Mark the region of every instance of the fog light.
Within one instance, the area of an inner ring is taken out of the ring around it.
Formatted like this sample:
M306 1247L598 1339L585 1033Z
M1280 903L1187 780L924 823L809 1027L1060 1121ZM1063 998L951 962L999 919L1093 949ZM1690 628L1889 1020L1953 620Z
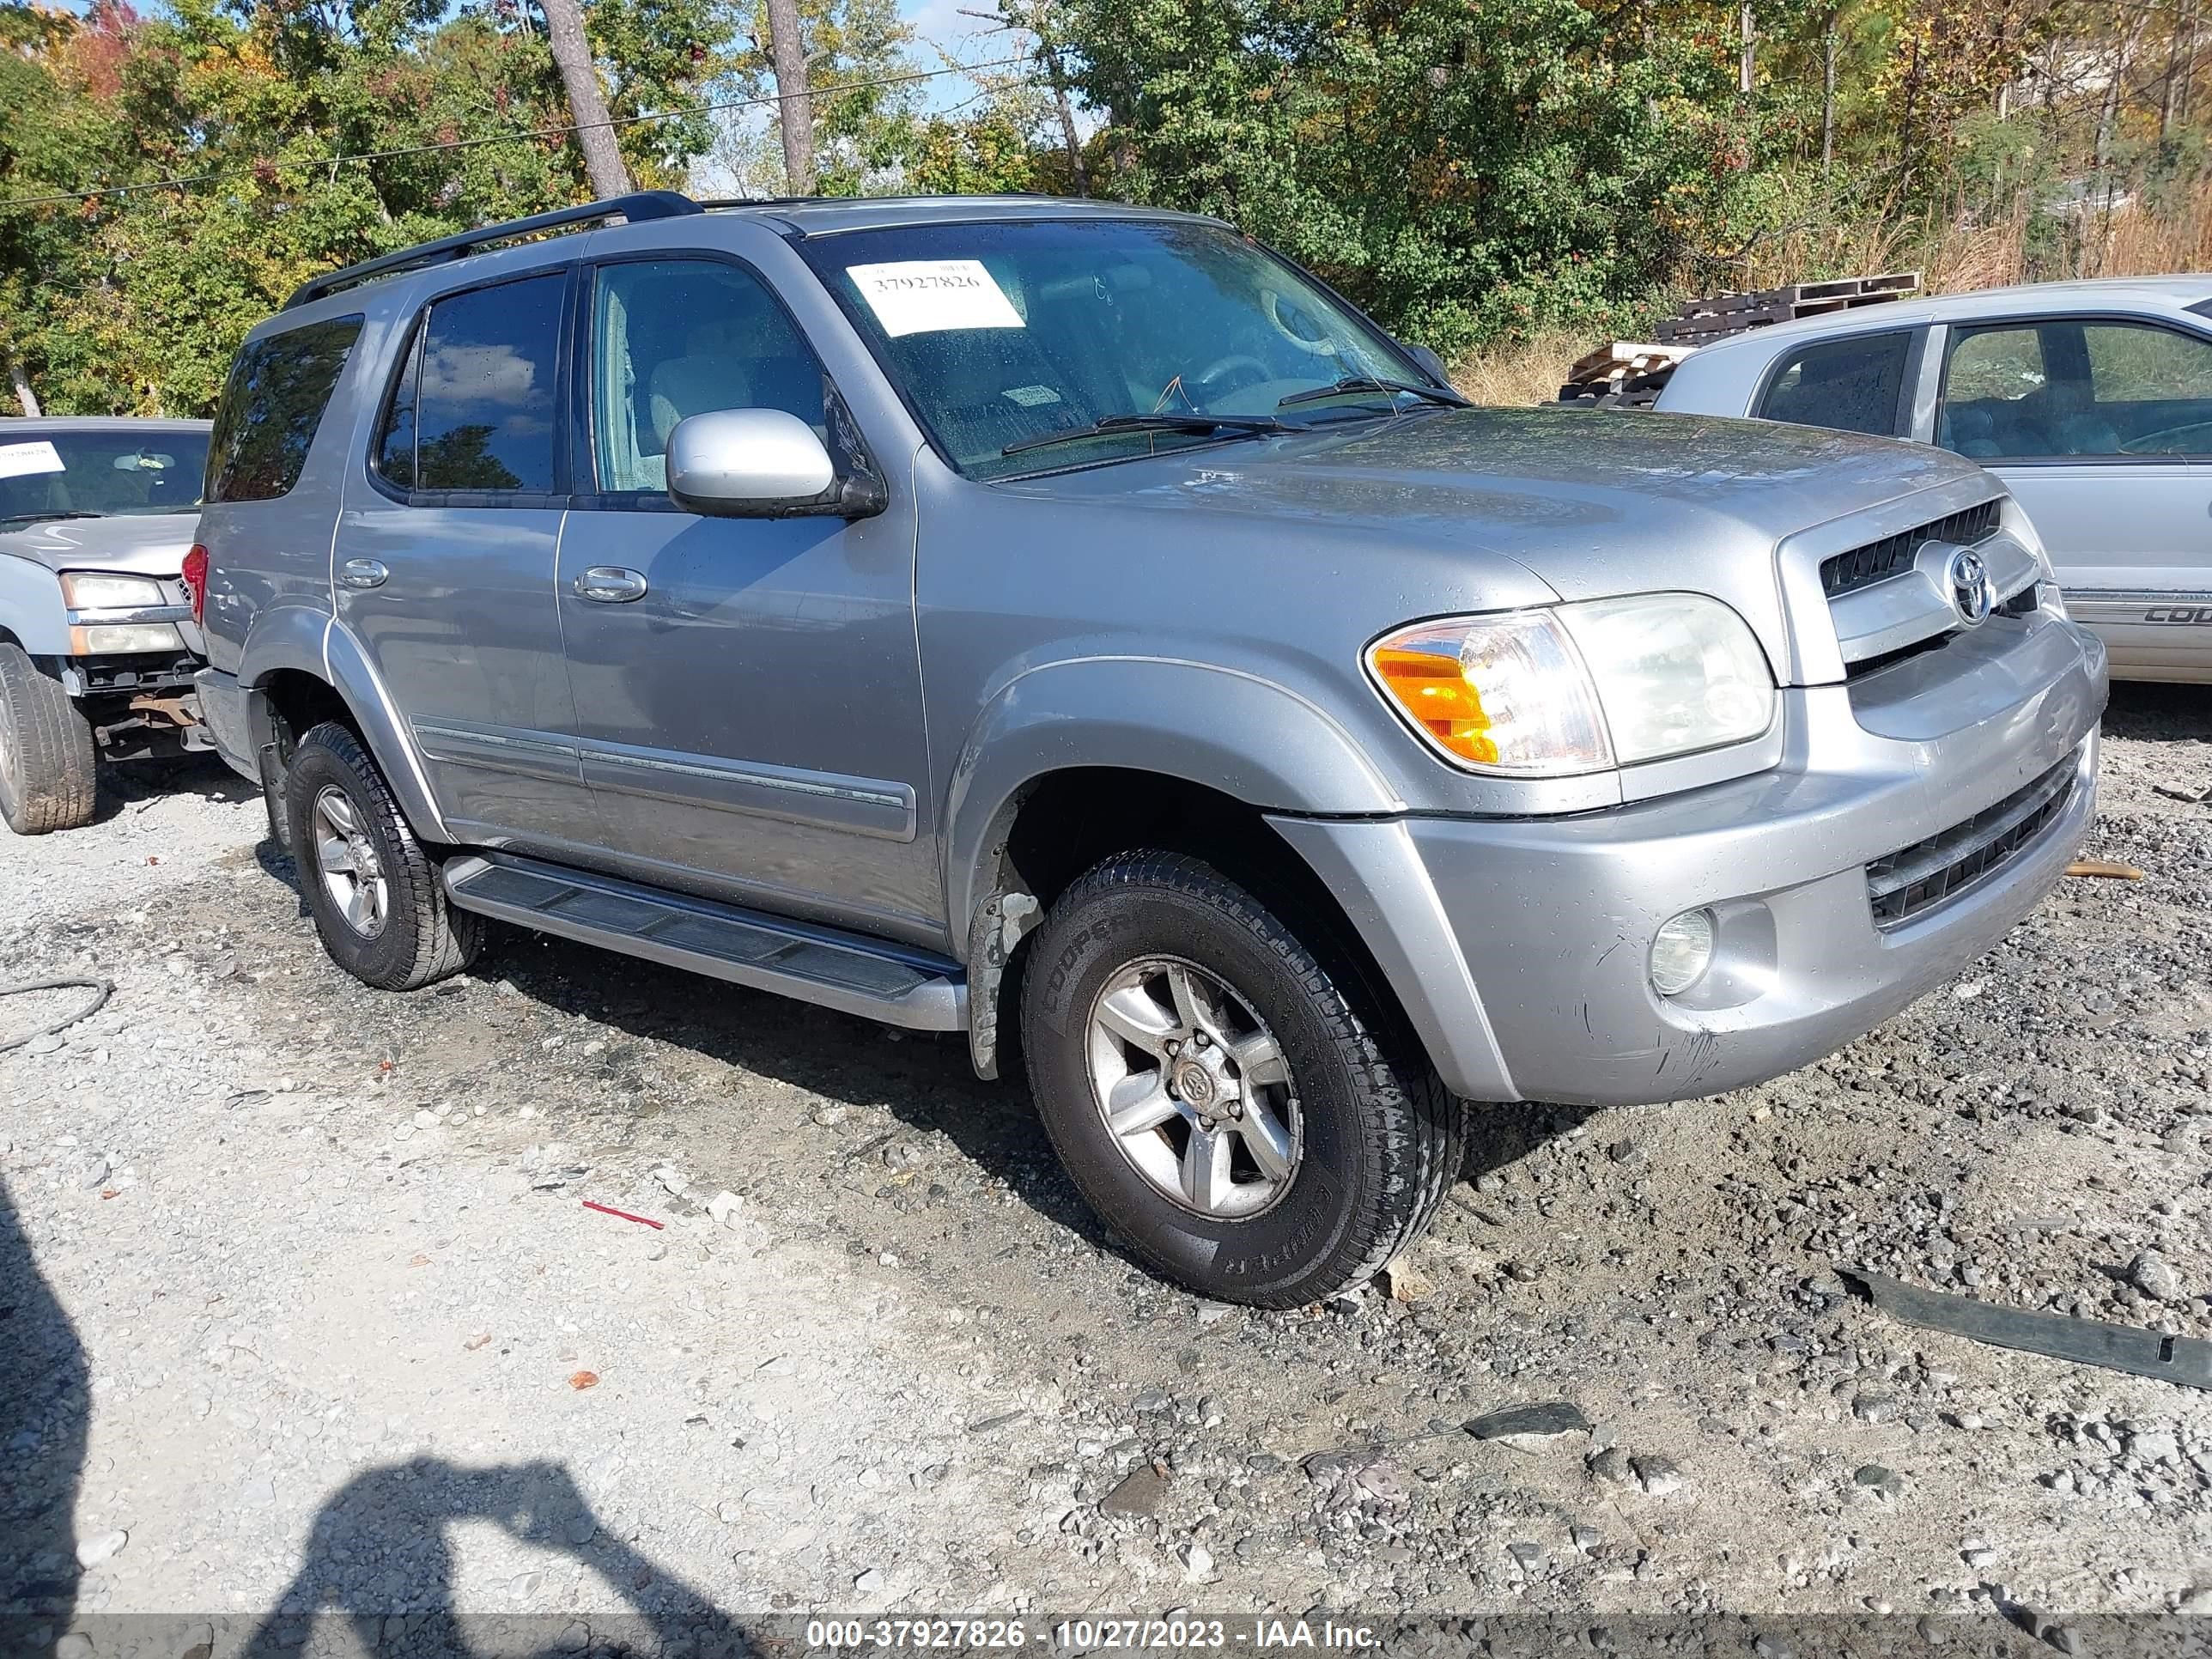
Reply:
M1663 924L1656 933L1650 957L1650 978L1654 989L1662 996L1674 996L1693 986L1707 970L1713 955L1715 927L1712 912L1702 908L1680 914Z
M184 641L173 624L164 623L149 624L94 624L72 627L70 635L71 654L78 657L161 652L180 652Z

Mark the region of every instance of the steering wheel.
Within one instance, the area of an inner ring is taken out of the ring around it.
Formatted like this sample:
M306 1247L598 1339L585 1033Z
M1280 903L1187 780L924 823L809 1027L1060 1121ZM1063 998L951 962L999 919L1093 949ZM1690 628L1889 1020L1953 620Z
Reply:
M2124 441L2120 447L2122 453L2135 455L2165 455L2179 456L2212 452L2212 443L2205 441L2212 436L2212 421L2188 422ZM2194 441L2177 445L2172 441L2189 434L2204 434Z
M1216 394L1235 390L1273 378L1273 371L1260 360L1248 354L1232 353L1218 357L1189 379L1191 383L1201 386ZM1215 386L1212 384L1217 377L1238 368L1250 371L1249 374L1231 386Z

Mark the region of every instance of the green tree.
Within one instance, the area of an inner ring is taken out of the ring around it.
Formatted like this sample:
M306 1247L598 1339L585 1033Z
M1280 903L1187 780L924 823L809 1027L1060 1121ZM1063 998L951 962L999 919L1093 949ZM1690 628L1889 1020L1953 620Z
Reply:
M0 3L0 27L16 50L0 55L0 331L3 345L56 411L197 413L210 407L240 337L310 275L416 241L589 198L543 20L518 0L469 0L451 13L437 0L179 0L161 18L140 18L118 0L100 0L81 21ZM636 120L691 105L724 66L727 21L711 0L593 0L586 17L628 166L643 184L670 182L712 136L703 116Z
M1741 190L1747 150L1729 62L1695 39L1651 27L1640 11L1602 12L1568 0L1415 0L1410 4L1347 4L1340 0L1072 0L1067 20L1083 89L1109 116L1103 190L1224 216L1290 252L1397 325L1446 351L1498 331L1621 307L1643 297Z

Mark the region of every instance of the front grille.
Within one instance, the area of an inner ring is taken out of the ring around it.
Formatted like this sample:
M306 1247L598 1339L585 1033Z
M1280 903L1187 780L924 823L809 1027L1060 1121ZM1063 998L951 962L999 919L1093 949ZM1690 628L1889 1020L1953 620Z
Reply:
M1870 586L1910 568L1924 544L1931 540L1971 544L1986 538L1997 529L2001 502L1991 500L1926 524L1833 556L1821 562L1820 575L1825 593L1830 600Z
M2076 761L2070 756L2027 786L1949 830L1903 848L1867 866L1866 878L1875 925L1883 932L1895 928L1958 896L1990 876L2046 829L2063 811L2075 784Z

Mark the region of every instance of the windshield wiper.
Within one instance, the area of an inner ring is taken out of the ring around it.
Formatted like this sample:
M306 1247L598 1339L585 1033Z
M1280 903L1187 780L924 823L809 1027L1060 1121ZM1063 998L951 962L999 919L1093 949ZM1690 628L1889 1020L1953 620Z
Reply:
M1204 434L1219 430L1249 434L1263 434L1289 432L1298 429L1271 416L1213 415L1192 412L1164 412L1148 414L1120 414L1109 416L1087 425L1060 429L1017 441L1002 447L1002 457L1040 447L1125 432L1168 431Z
M1294 392L1279 400L1278 409L1293 407L1357 392L1370 391L1412 395L1432 403L1457 407L1473 407L1471 401L1454 391L1437 386L1358 374L1343 377L1331 385Z
M66 520L94 519L106 515L95 511L82 510L55 510L50 511L26 513L0 517L0 524L15 524Z

